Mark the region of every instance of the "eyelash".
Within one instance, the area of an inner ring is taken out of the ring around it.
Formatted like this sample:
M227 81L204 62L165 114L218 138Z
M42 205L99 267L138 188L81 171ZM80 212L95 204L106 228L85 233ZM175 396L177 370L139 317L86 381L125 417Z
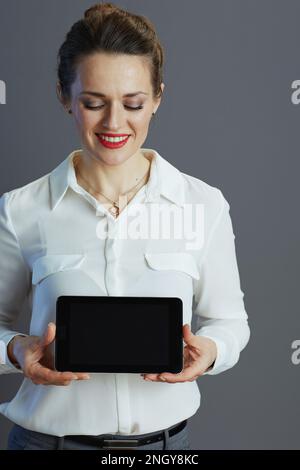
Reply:
M132 111L136 111L144 108L142 107L144 106L132 107L128 106L124 105L126 108ZM87 105L85 105L86 108L90 110L97 110L101 109L104 105L94 107Z

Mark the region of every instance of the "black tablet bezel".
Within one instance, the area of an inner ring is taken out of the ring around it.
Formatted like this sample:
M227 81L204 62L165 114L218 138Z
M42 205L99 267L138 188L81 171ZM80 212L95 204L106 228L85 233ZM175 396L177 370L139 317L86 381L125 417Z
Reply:
M69 296L65 295L57 297L56 306L56 328L55 351L55 368L59 371L111 373L158 373L165 372L178 373L182 371L183 367L183 334L182 330L183 314L183 304L181 299L177 297L156 297L112 296ZM69 346L70 305L76 302L101 303L102 299L105 303L109 302L117 305L134 302L142 305L146 303L156 303L168 304L170 310L169 320L170 338L172 338L169 351L170 363L159 366L151 364L135 365L128 365L124 364L112 365L78 364L70 363L68 352Z

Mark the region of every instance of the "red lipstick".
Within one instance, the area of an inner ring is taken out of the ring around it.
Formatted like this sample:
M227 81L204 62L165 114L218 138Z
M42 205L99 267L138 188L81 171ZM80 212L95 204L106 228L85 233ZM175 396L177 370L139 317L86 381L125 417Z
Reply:
M104 147L112 149L116 149L124 146L127 142L130 136L131 135L125 134L114 134L102 133L100 134L96 134L96 136L98 140ZM102 136L109 137L122 137L123 139L117 142L112 142L104 139Z
M97 135L102 135L108 137L124 137L129 135L127 134L122 134L106 133L101 133Z

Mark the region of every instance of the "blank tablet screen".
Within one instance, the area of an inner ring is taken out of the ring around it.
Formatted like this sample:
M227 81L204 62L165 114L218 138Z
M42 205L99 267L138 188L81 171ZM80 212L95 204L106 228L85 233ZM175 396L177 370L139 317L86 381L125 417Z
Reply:
M120 364L120 360L128 365L148 363L157 364L169 362L169 313L169 306L166 304L138 305L131 302L118 307L113 304L102 302L101 305L80 303L70 303L70 330L69 355L72 361L77 364L97 364L101 357L106 358L109 350L109 363L115 365ZM83 316L82 311L88 320L88 325L82 321ZM78 347L79 344L86 344L84 349ZM161 334L156 334L158 329Z
M56 325L57 329L55 349L55 363L57 370L100 372L173 372L182 370L182 356L183 352L182 335L182 301L178 298L129 297L61 296L57 301Z

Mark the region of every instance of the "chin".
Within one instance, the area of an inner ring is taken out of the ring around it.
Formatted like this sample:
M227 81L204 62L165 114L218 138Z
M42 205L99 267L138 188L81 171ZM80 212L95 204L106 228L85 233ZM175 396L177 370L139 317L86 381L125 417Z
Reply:
M132 154L125 154L125 156L123 151L122 153L120 148L118 152L118 150L109 150L101 152L97 151L94 150L92 153L96 159L108 165L114 166L119 165L123 163L130 158Z

